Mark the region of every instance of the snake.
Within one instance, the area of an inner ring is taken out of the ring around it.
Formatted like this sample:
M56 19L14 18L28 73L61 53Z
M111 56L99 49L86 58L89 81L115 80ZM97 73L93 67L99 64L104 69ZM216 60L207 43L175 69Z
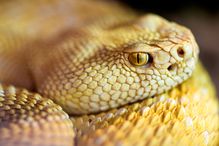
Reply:
M144 14L137 12L115 1L86 0L65 0L61 1L55 0L38 0L34 1L22 0L1 1L0 12L0 146L7 146L62 146L85 145L126 145L155 146L159 145L166 146L174 145L185 146L215 146L219 144L219 107L216 92L210 77L198 57L199 53L199 48L191 31L184 26L167 20L155 14L150 13Z

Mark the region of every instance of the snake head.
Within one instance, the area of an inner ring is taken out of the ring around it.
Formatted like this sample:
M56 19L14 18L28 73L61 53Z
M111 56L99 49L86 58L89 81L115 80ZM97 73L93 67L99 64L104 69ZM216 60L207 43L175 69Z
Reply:
M139 80L138 84L141 86L136 90L141 90L144 92L141 94L139 94L139 99L142 99L156 95L168 90L181 83L191 76L196 64L198 54L196 51L197 48L192 43L188 41L180 40L180 43L172 43L171 41L169 48L164 48L166 47L158 44L150 44L138 43L131 45L124 49L123 60L124 58L124 64L128 67L123 67L128 71L133 72Z
M190 30L186 28L175 23L168 22L168 21L156 15L150 14L139 18L133 25L137 35L133 35L137 41L131 43L127 46L123 47L123 62L125 65L125 69L135 75L135 79L134 84L137 83L136 93L142 93L140 94L136 94L134 98L141 99L148 98L161 93L168 90L181 83L191 76L196 64L198 58L199 50L193 35Z
M53 49L49 49L49 57L45 57L44 53L38 54L38 60L47 60L42 62L35 62L35 75L39 91L43 95L53 99L57 103L62 106L65 111L70 114L84 114L95 113L107 110L140 100L148 98L168 90L179 84L189 78L194 70L196 61L198 57L198 47L192 34L187 28L174 23L169 22L158 16L149 14L133 20L128 23L121 24L108 27L104 27L104 29L91 29L87 35L74 39L70 38L66 43L56 46ZM47 71L47 76L45 76L45 71ZM38 77L41 73L41 78Z
M100 57L102 60L109 63L108 67L109 73L112 72L110 76L105 76L110 85L111 89L107 94L109 94L112 102L115 107L128 103L151 97L164 92L178 85L190 77L195 67L199 52L199 50L193 35L190 30L175 23L172 23L156 15L150 14L139 18L139 19L128 25L116 28L111 32L107 34L108 36L106 40L110 40L104 47L108 49L100 54L106 54Z

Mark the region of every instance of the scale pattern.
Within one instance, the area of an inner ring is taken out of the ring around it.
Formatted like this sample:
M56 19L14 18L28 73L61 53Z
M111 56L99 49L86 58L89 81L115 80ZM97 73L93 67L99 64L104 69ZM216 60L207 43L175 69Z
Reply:
M0 10L0 116L0 145L35 145L58 146L87 145L196 145L219 145L219 126L218 103L213 86L206 72L201 65L197 64L199 50L194 38L189 29L173 22L168 21L159 16L152 14L140 15L125 7L113 2L106 1L38 0L34 1L24 0L17 0L13 1L1 1ZM128 55L134 52L143 52L149 54L150 62L143 66L134 66L129 62ZM27 89L15 87L7 84L23 87Z
M109 25L104 28L95 24L96 29L92 30L94 24L91 24L81 30L75 30L73 34L65 34L61 37L41 45L34 50L30 55L29 64L39 92L43 95L52 99L57 103L62 106L65 111L70 114L86 114L99 112L114 108L146 98L148 98L168 90L174 87L191 76L196 64L198 53L198 47L191 32L186 28L174 23L171 23L156 15L150 14L135 18L135 22L131 19L128 24L122 24L118 26L113 25ZM153 60L148 65L137 67L129 63L128 55L133 52L147 52Z
M63 111L61 107L55 104L50 100L42 97L38 94L30 93L27 90L15 88L14 86L8 86L0 85L0 135L1 133L0 140L0 146L10 146L15 145L22 146L26 145L27 146L31 145L35 146L39 146L43 145L46 146L50 146L73 145L73 141L74 133L72 129L73 127L72 123L70 120L68 115Z
M219 127L218 104L214 89L210 83L212 83L208 75L201 65L199 64L192 77L181 85L163 94L153 97L155 98L146 99L140 102L117 109L112 110L95 115L88 115L80 117L70 117L75 127L74 128L77 134L77 140L80 145L128 145L153 146L157 145L166 146L172 145L173 146L177 145L182 146L188 145L193 146L197 145L204 146L215 146L219 144Z

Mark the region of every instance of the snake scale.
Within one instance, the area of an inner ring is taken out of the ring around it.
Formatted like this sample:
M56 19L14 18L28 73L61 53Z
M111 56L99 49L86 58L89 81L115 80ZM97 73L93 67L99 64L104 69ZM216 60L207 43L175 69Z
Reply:
M139 14L126 7L111 1L60 0L37 0L33 1L23 0L15 0L11 1L0 1L0 124L0 146L42 146L104 145L127 145L168 146L172 145L185 146L212 146L219 145L219 121L217 96L208 74L198 59L199 50L193 35L189 29L173 22L168 21L161 17L154 14Z

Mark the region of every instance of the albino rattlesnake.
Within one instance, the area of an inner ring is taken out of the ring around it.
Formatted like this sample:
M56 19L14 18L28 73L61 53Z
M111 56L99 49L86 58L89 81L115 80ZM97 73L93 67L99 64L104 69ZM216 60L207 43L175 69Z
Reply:
M168 21L158 16L151 14L139 16L133 12L114 3L95 1L74 1L66 0L62 3L55 0L30 2L17 0L13 2L3 2L0 19L4 23L0 24L1 38L0 58L1 62L0 69L0 79L3 83L0 87L0 134L0 145L73 145L74 140L76 145L88 144L101 145L110 144L114 145L119 144L131 145L135 144L150 145L198 145L216 144L218 135L218 123L211 127L197 128L199 118L207 116L214 120L218 120L217 110L218 106L211 86L201 66L197 68L194 76L180 86L175 87L190 77L196 65L199 50L192 34L187 28ZM199 111L203 104L198 105L196 100L189 99L197 96L202 99L202 103L209 98L209 105L213 107L208 109L206 113L199 112L191 113L194 108L189 104L196 105ZM193 121L196 130L192 131L184 127L181 133L174 132L173 128L178 122L177 128L183 127L182 122L193 127ZM42 95L31 93L24 89L3 85L8 83L32 89ZM199 138L193 141L188 141L194 136ZM139 120L142 131L135 128L139 126ZM201 80L197 80L195 76L200 75ZM99 112L103 112L95 115L85 115ZM204 120L205 124L208 125L209 120ZM44 97L52 99L56 104L49 100ZM164 132L168 134L157 135ZM211 133L212 137L206 139ZM86 7L88 14L84 12ZM171 88L171 92L165 92ZM198 135L204 135L202 139ZM20 6L16 6L19 2ZM71 118L65 113L69 114Z

